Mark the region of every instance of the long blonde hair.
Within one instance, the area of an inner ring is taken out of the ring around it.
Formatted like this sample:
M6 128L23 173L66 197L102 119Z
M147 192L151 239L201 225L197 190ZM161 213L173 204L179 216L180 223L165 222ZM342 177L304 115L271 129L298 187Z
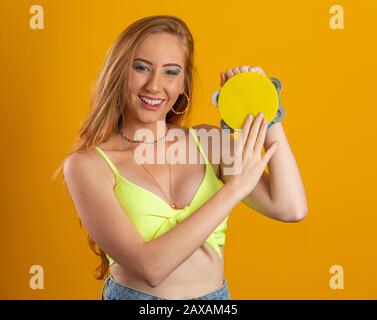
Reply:
M125 87L128 82L128 76L137 46L148 34L164 32L177 36L185 46L185 91L192 102L193 74L196 70L194 64L194 44L192 35L185 22L178 17L166 15L158 15L145 17L132 23L121 33L108 51L103 65L91 94L90 105L90 112L81 124L78 137L71 150L53 175L54 181L63 170L65 161L73 152L84 152L90 148L105 141L113 134L119 132L125 116ZM109 262L104 251L94 242L88 233L88 242L92 251L101 258L101 263L96 269L95 279L99 280L109 275ZM187 112L182 115L178 115L170 110L166 116L166 123L179 124L183 116L187 116ZM182 94L177 100L173 107L177 111L183 111L187 103L186 97ZM63 176L63 185L65 181Z

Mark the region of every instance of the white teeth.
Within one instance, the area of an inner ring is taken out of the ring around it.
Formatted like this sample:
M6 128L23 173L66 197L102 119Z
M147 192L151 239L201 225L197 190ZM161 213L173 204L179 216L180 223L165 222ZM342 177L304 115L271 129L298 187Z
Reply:
M140 96L139 96L141 100L151 105L155 105L159 104L164 100L153 100Z

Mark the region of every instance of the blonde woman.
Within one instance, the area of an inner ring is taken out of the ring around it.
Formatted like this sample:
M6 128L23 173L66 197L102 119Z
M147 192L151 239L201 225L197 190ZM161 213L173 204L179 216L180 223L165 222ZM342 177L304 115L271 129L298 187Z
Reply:
M242 139L242 171L232 175L223 175L224 161L214 161L213 154L221 155L221 143L204 147L198 129L205 133L212 130L221 134L221 128L205 124L190 128L180 126L182 117L187 115L193 107L190 102L192 98L194 42L187 25L179 18L172 16L152 16L135 21L122 32L109 51L92 95L90 113L83 123L76 143L62 165L65 181L82 223L88 232L91 249L102 258L97 279L105 279L101 295L103 300L140 299L152 300L169 299L186 299L229 300L230 296L227 281L224 277L224 258L223 251L228 215L240 201L271 218L288 222L302 220L306 213L306 200L301 178L281 125L277 123L268 130L263 116L246 118L242 133L248 139ZM155 158L167 159L168 147L173 144L186 155L195 154L196 163L174 163L170 161L143 163L135 156L141 145ZM251 71L243 66L221 74L221 85L235 73ZM272 156L274 157L269 164L270 176L264 171ZM266 149L265 156L261 156L263 144ZM139 135L144 130L152 134Z

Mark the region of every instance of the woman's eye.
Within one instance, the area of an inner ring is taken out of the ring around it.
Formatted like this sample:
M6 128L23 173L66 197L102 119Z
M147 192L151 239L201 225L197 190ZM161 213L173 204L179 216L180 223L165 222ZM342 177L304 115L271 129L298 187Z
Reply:
M174 75L174 76L179 74L179 72L173 70L169 70L166 72L170 75Z
M137 66L134 66L134 69L138 70L142 70L143 71L148 70L148 68L144 66L139 65L135 65Z

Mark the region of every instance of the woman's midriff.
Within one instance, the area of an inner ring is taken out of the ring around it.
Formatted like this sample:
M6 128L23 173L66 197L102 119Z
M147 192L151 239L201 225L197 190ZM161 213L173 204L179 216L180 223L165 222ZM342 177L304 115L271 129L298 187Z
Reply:
M161 282L157 287L151 287L143 281L133 278L128 274L126 270L116 263L111 266L110 272L115 281L123 285L161 298L170 299L190 299L205 295L218 289L223 285L224 273L223 247L221 245L220 250L222 254L221 259L212 248L205 243L201 247L196 250L193 255L178 267Z

